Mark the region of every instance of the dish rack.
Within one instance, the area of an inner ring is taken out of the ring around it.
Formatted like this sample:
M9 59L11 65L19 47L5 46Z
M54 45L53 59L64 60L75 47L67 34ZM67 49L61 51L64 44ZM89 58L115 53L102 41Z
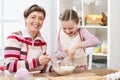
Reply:
M120 71L117 72L109 74L106 75L104 79L105 80L120 80Z

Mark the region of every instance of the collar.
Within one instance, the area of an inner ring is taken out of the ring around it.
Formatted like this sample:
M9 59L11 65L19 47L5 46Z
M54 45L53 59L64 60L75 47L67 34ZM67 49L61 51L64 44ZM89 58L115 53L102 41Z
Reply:
M22 36L27 39L28 38L29 39L33 39L27 30L27 28L24 28L22 31ZM39 40L44 41L41 35L40 31L39 31L36 38L33 40Z

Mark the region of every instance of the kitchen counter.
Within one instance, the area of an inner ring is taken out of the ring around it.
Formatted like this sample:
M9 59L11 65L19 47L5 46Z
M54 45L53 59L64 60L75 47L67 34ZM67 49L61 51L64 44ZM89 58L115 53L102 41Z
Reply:
M117 70L109 69L97 69L95 70L85 70L87 71L83 70L79 71L74 71L71 75L61 76L60 76L53 72L54 73L39 73L33 74L33 76L31 80L103 80L105 75L112 73L117 72ZM2 76L1 75L0 80L10 80L8 77Z
M46 77L46 79L44 80L103 80L105 75L112 73L117 72L117 70L109 69L97 69L95 70L89 70L85 71L85 70L78 71L74 71L71 75L61 76L60 76L55 73L51 73L46 75L47 74L41 74L43 75L39 74L34 74L34 77L38 78L39 77Z

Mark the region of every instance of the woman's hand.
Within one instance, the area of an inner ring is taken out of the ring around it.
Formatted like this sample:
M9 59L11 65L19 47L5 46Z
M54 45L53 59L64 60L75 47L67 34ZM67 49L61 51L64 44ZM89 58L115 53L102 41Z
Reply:
M47 65L49 63L50 59L51 58L47 55L41 55L39 58L39 60L40 64L45 65Z

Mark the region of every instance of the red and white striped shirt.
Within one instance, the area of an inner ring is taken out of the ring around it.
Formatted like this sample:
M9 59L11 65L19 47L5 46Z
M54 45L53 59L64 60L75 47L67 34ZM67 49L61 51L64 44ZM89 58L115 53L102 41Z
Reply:
M8 70L11 72L16 72L17 70L18 69L22 67L23 68L27 68L29 70L39 70L43 71L45 68L45 66L40 64L38 58L38 57L46 52L46 47L47 45L40 33L40 31L37 36L34 40L33 40L31 36L29 34L25 28L24 30L16 32L14 32L8 36L6 41L4 54L5 62L6 65Z

